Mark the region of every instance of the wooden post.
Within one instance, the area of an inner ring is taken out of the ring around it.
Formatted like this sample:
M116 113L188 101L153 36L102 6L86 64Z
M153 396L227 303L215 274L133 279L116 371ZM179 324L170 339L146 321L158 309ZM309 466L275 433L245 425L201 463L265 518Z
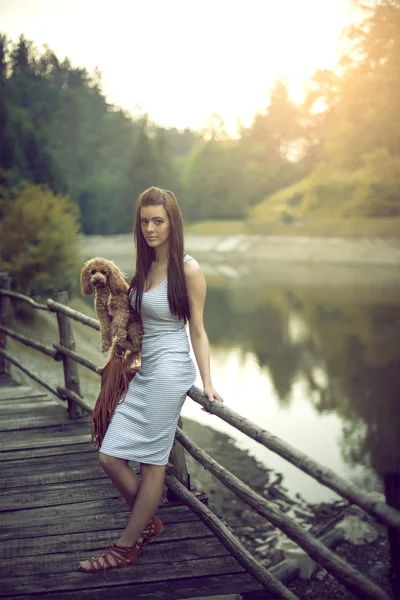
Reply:
M81 396L77 364L72 359L65 355L63 355L63 359L65 387L70 390ZM59 332L60 344L73 351L75 351L75 343L71 326L69 319L67 316L57 311L57 317ZM68 411L70 419L76 419L80 417L84 414L83 410L75 404L72 400L68 399ZM54 296L56 301L63 304L68 304L68 292L64 291L55 294Z
M0 324L3 326L7 326L10 318L10 298L6 296L0 295ZM0 289L10 290L11 286L11 278L7 271L0 271ZM4 356L0 355L0 375L10 375L10 367L8 362ZM0 348L4 350L6 349L6 340L7 336L4 332L0 332Z
M174 468L174 474L177 479L190 491L190 476L187 470L186 460L185 458L184 449L180 443L175 439L170 454L169 458L169 462ZM168 500L174 500L179 499L173 492L172 490L168 489L167 496ZM182 429L182 419L180 416L178 422L178 427Z

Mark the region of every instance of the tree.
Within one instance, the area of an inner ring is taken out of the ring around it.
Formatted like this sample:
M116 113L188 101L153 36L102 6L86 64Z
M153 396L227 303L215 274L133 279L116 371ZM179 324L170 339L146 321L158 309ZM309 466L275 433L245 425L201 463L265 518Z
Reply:
M73 290L79 275L79 237L77 220L78 214L77 207L66 197L53 195L51 191L44 187L30 185L14 193L0 189L0 235L2 242L0 248L0 260L4 269L10 272L15 289L28 295L43 294L59 290Z

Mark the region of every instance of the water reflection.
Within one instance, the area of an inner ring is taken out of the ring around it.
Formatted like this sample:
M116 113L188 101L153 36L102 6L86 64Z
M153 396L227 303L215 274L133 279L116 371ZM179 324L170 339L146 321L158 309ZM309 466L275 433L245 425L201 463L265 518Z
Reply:
M360 284L333 285L328 273L327 278L309 283L288 280L276 282L265 276L235 280L209 278L205 322L212 349L214 383L231 407L363 487L374 488L385 474L400 471L400 412L397 407L400 394L400 283L389 278L384 285L376 286L373 280ZM333 494L265 449L241 436L215 418L203 413L188 400L183 413L236 436L239 442L267 465L283 472L290 489L312 500L332 498Z

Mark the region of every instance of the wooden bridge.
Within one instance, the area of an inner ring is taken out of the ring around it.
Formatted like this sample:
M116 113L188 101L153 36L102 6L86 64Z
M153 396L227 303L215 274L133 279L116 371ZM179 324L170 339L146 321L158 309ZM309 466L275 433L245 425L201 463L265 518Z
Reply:
M1 597L14 599L95 600L115 598L159 599L242 598L249 600L265 598L298 598L284 585L300 573L297 560L286 560L267 571L244 547L223 521L208 508L206 495L190 489L183 448L245 502L288 536L307 554L361 599L390 600L388 594L337 556L332 550L344 539L343 530L335 528L319 539L311 536L270 501L260 496L215 461L187 437L179 427L167 470L165 494L157 513L165 524L164 534L149 544L135 566L100 574L88 575L77 570L77 562L100 551L118 537L128 518L129 509L98 464L97 453L89 442L91 407L81 395L76 362L94 371L96 367L92 362L76 353L69 318L75 319L98 330L98 322L67 307L65 295L41 304L28 297L10 291L10 278L0 274L0 399L1 536L0 569L2 577ZM355 487L315 461L223 405L210 403L194 386L189 393L190 398L284 458L374 517L387 525L397 536L400 529L400 512ZM9 328L11 302L22 301L39 310L53 311L57 316L60 340L51 347ZM14 352L12 356L6 349L7 336L63 362L65 382L55 388L27 368ZM16 384L9 375L10 365L14 365L46 390Z

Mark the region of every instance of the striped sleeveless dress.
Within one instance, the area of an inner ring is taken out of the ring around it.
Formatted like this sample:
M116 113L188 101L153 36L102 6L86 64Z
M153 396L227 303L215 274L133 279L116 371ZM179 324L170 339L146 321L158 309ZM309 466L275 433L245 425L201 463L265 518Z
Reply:
M186 325L169 311L167 278L157 288L143 293L141 309L144 332L142 347L142 366L130 383L128 391L117 406L100 449L104 454L147 464L162 465L167 464L173 443L178 420L187 392L196 380L196 369L189 353L190 349ZM129 301L134 306L135 294L134 290ZM184 255L184 262L193 259L188 255Z

